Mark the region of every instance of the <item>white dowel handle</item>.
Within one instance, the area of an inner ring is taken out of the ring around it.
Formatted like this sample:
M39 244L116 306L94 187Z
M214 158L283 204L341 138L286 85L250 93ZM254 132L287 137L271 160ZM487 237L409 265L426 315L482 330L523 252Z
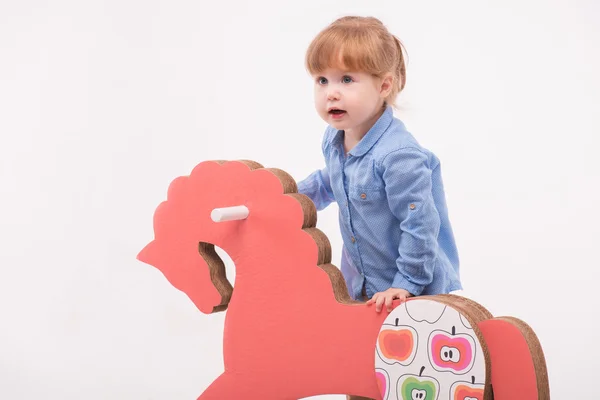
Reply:
M218 222L236 220L240 220L245 219L249 216L249 211L247 207L243 206L234 206L232 207L216 208L211 211L211 217L214 222Z

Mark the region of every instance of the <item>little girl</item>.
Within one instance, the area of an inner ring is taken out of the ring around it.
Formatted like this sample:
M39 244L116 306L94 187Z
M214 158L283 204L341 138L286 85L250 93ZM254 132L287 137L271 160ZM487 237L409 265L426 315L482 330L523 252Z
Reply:
M299 191L312 199L319 211L335 201L339 207L339 221L343 243L341 269L352 297L374 305L379 313L383 305L390 311L393 299L405 300L409 296L446 293L461 289L457 248L448 215L439 159L431 152L421 146L401 121L394 116L392 107L405 84L405 65L400 41L376 18L350 16L338 19L318 34L307 49L306 66L314 81L315 107L320 117L328 123L322 143L325 167L314 172L298 184Z

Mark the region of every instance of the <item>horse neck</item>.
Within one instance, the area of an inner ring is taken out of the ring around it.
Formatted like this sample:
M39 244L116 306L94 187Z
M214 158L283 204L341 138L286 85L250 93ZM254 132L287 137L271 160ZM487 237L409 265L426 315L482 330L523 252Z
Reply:
M310 263L310 257L305 254L298 254L301 249L293 240L284 241L280 239L275 241L263 240L257 245L242 245L231 248L230 252L236 271L234 292L239 290L250 293L254 296L267 295L287 295L291 293L306 292L314 289L311 283L327 277L314 262Z

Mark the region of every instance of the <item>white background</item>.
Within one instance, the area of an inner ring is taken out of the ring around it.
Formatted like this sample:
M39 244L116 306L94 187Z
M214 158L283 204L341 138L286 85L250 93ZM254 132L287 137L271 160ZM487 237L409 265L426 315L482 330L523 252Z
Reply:
M409 53L407 86L396 114L423 145L441 158L449 210L460 253L464 292L495 314L520 317L534 328L545 350L553 399L591 398L598 371L598 299L599 192L600 5L592 0L428 1L182 1L0 1L0 399L194 399L221 373L223 314L204 315L180 292L171 287L158 270L134 260L137 253L153 236L152 218L155 207L164 199L169 182L204 160L249 158L290 172L298 181L323 164L320 146L324 125L313 109L312 83L303 66L305 49L315 34L335 18L349 14L378 16L404 43ZM319 214L319 226L331 237L335 265L339 265L341 242L337 225L336 205Z

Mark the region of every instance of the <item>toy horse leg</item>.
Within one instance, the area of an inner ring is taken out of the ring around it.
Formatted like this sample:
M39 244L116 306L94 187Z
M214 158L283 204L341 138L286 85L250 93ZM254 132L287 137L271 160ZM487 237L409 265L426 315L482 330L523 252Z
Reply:
M489 352L491 364L491 377L494 400L549 400L549 386L546 365L542 348L534 332L525 322L513 317L501 317L481 321L478 325L484 337Z
M225 372L212 382L206 390L199 396L197 400L213 400L253 398L249 393L251 393L251 389L242 384L231 374Z
M197 400L226 400L230 399L259 400L282 400L283 398L270 390L269 382L257 382L248 375L244 375L224 372L199 396ZM287 397L286 400L292 400Z

